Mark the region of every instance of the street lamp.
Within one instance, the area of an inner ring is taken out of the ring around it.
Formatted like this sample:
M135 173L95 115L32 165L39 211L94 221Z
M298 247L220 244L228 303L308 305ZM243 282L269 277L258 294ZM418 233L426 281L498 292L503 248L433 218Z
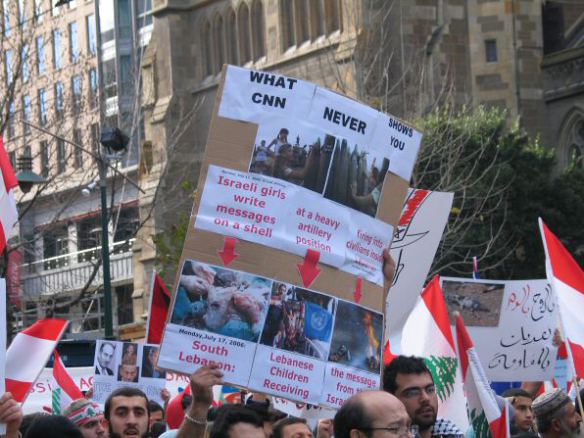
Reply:
M16 175L20 188L23 193L27 193L31 190L33 185L45 183L46 179L32 171L32 157L29 152L26 152L21 156L17 158L19 171Z
M105 335L105 339L113 339L113 333L112 300L109 249L108 212L107 199L107 173L110 160L118 159L121 154L125 152L129 139L119 128L104 128L101 133L100 138L100 142L105 149L107 153L100 154L98 159L99 173L99 181L101 200L101 215L102 237L101 247L102 251L102 268L103 272Z

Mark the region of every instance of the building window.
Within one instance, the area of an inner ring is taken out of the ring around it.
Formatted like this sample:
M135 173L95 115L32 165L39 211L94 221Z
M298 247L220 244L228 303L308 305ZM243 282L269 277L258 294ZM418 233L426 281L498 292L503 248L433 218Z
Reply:
M57 117L59 119L63 117L64 113L64 93L63 84L60 82L56 82L55 87L55 113Z
M17 166L16 151L12 151L10 152L9 153L9 157L10 163L12 167L16 172L17 170Z
M101 243L101 229L100 216L93 216L80 220L77 224L78 249L80 252L78 256L78 261L81 262L98 259L100 255L99 247Z
M240 46L240 51L239 49L241 65L244 65L252 61L251 44L251 32L249 10L247 4L242 2L239 8L238 15L238 34Z
M6 50L5 55L5 68L7 83L7 87L8 85L9 87L13 80L13 51L11 50Z
M123 95L127 96L132 95L133 91L133 85L132 81L133 77L132 70L132 61L130 55L120 55L119 60L119 69L121 81L121 88L118 92Z
M31 105L31 100L29 95L25 95L22 99L23 107L23 121L26 122L30 123L31 121L32 110ZM30 134L31 130L30 126L26 123L24 123L23 130L25 135L26 135Z
M35 12L35 19L37 23L39 23L43 22L44 18L45 11L43 11L43 1L45 0L35 0L34 10Z
M11 0L3 0L3 15L4 31L4 35L6 36L10 36L11 32L11 26L10 17L11 13L10 8L10 4Z
M485 40L485 50L486 62L489 63L497 62L498 58L497 49L497 43L495 39L488 39L490 40Z
M294 0L294 13L296 28L296 45L299 46L310 39L308 26L306 0Z
M206 20L202 28L203 30L202 36L203 46L203 59L205 63L205 76L209 76L214 73L213 68L214 65L213 60L213 49L211 29L210 23Z
M27 25L26 11L26 7L25 0L19 0L18 4L19 6L19 23L21 27L22 30L26 29Z
M43 75L46 72L45 55L44 39L42 36L38 36L36 39L37 62L37 70L39 75Z
M105 97L109 98L117 96L117 89L116 70L115 59L111 59L104 62L102 71L103 73L103 78Z
M66 146L64 141L60 139L57 139L57 173L60 174L64 173L66 169L67 159L66 150Z
M320 37L325 35L324 17L323 6L323 2L319 0L317 1L312 1L309 3L310 9L310 20L309 18L311 29L311 39L315 40Z
M15 133L14 130L14 102L11 102L9 106L9 111L7 123L7 138L13 138Z
M253 48L254 60L257 61L265 56L266 52L265 41L265 28L264 11L263 6L261 1L255 0L252 5L252 12L253 22L252 26L253 34Z
M153 24L152 11L152 0L137 0L137 23L139 28Z
M62 69L62 36L60 30L53 30L53 63L55 69Z
M239 64L238 60L237 35L236 20L235 13L233 9L229 9L227 16L226 31L228 48L228 62L233 65L237 65Z
M337 31L340 31L341 27L340 11L339 4L339 0L325 0L325 12L324 16L326 17L326 31L328 35L329 35Z
M23 82L28 82L30 75L29 54L29 45L25 43L22 47L21 57L22 69L22 76Z
M280 17L282 36L282 51L285 51L296 44L295 30L294 21L294 15L293 0L280 0Z
M131 8L129 0L116 0L115 4L117 5L117 14L118 34L121 39L131 38L132 25L131 12Z
M74 164L75 169L79 169L83 167L83 151L80 147L73 146ZM80 129L75 129L74 132L73 142L77 145L82 145L82 135Z
M68 257L60 257L68 254L68 230L66 225L61 225L59 226L55 226L48 230L45 230L43 234L43 247L44 269L49 270L54 269L68 265Z
M139 226L139 212L137 207L126 207L128 208L123 208L120 212L114 236L114 242L122 242L134 238Z
M78 40L78 29L77 22L71 22L68 27L69 29L69 39L70 61L72 64L78 62L80 55Z
M95 109L98 105L98 83L97 72L95 68L91 68L89 72L89 85L90 83L89 91L90 95L89 96L90 108Z
M47 101L46 92L44 88L40 88L38 92L39 112L39 124L44 127L47 123L48 119L47 110L48 112L47 105Z
M91 125L91 149L94 155L98 155L99 153L99 149L100 141L99 143L100 135L100 130L99 125L98 123L94 123L92 124Z
M41 155L40 153L41 163L41 174L44 178L48 177L50 172L49 149L48 142L46 141L41 141L40 145Z
M61 6L56 6L59 1L60 0L51 0L51 12L52 16L57 16L60 14L60 10Z
M82 100L82 77L79 75L74 75L71 80L72 100L73 108L77 111L81 108Z
M133 313L133 305L132 301L133 285L123 285L115 288L116 295L117 301L117 307L118 325L129 324L134 322Z
M96 28L95 17L93 14L86 17L86 20L88 52L92 55L96 55L97 51L96 36Z
M222 17L218 14L215 18L213 25L214 29L214 34L215 52L214 50L216 62L215 71L217 72L221 70L223 65L225 62L225 46L223 25L223 21Z

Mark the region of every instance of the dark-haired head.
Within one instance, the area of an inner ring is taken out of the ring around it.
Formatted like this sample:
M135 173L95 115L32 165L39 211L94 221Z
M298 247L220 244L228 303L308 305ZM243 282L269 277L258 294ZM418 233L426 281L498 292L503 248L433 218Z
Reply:
M247 426L253 429L257 429L258 437L263 437L263 423L260 417L253 411L241 405L222 405L216 412L215 420L211 429L210 432L209 438L226 438L230 437L230 430L242 423L242 426Z
M383 375L383 389L390 393L395 394L397 387L396 379L398 374L421 374L428 373L431 377L431 373L426 364L423 358L412 356L406 356L400 355L395 358L385 367Z
M43 415L35 418L31 423L23 437L26 438L83 438L83 434L75 424L66 417L58 415Z

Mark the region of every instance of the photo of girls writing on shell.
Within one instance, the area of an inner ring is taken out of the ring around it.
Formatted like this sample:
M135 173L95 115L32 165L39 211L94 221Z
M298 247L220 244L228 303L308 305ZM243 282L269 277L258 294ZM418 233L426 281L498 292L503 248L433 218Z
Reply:
M322 194L325 186L335 142L335 137L321 133L317 133L314 129L290 129L283 127L275 127L270 126L261 126L258 131L249 171L277 178L306 188Z
M250 274L209 265L191 260L186 260L182 269L171 319L172 323L243 340L257 342L266 316L272 284L271 280Z
M335 325L332 338L329 361L354 367L376 373L380 373L381 357L381 349L383 322L382 314L374 312L349 302L339 300Z
M357 145L351 148L346 140L337 140L337 146L333 155L331 168L324 196L329 199L362 212L375 218L384 180L389 168L389 159L378 152L362 148Z
M283 283L274 282L266 321L260 342L265 345L325 360L328 356L336 301L333 297L311 291Z

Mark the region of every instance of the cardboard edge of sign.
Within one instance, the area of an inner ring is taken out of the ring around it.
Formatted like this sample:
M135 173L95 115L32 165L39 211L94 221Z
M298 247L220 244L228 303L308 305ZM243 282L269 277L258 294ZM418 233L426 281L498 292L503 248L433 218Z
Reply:
M258 127L255 123L223 118L218 115L219 107L223 92L227 67L224 65L216 94L206 147L197 185L199 189L195 197L185 241L173 283L170 310L174 308L177 287L184 262L191 259L216 266L224 266L218 252L223 248L225 236L194 228L202 193L210 164L217 165L240 171L247 172ZM305 259L294 254L248 241L238 240L237 249L239 256L229 265L229 269L237 270L303 287L297 267ZM396 227L409 186L407 181L395 174L389 172L383 184L376 218ZM320 274L309 288L313 290L353 302L358 277L330 266L319 264ZM383 287L364 280L361 284L361 294L360 305L385 314L385 304L390 284L386 281ZM170 311L166 320L168 324L172 316ZM174 372L181 371L174 369L165 369Z

